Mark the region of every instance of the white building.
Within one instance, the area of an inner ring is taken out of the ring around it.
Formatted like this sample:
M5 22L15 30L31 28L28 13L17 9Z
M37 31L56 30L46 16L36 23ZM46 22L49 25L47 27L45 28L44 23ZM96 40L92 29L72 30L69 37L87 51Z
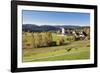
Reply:
M62 36L66 35L65 34L65 30L62 26L61 29Z

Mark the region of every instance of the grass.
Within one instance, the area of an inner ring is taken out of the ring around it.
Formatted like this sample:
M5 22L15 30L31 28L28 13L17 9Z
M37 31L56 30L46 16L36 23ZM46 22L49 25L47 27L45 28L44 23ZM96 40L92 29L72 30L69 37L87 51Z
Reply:
M47 58L34 60L32 61L50 61L63 60L76 60L85 59L89 59L89 55L86 55L90 53L86 51L84 51L84 52L72 53L67 54L63 55L50 58Z
M82 59L80 60L85 59L89 59L90 57L90 45L89 47L90 41L88 40L83 40L79 41L72 42L69 44L64 45L60 46L48 47L37 48L29 49L23 49L23 62L28 62L43 61L49 61L64 60L78 60ZM57 39L56 36L55 38Z

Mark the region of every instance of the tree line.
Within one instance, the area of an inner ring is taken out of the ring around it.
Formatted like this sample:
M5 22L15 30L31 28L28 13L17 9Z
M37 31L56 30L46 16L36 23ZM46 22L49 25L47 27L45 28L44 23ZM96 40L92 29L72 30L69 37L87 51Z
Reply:
M41 47L50 46L52 42L52 33L51 32L47 32L35 33L31 32L33 33L27 32L23 32L22 39L22 44L23 48L36 48Z

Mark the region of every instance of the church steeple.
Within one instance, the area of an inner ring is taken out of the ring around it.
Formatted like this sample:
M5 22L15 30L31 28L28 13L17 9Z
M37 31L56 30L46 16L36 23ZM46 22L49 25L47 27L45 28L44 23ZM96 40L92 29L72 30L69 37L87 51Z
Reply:
M61 31L62 35L65 35L65 30L62 26L61 28Z

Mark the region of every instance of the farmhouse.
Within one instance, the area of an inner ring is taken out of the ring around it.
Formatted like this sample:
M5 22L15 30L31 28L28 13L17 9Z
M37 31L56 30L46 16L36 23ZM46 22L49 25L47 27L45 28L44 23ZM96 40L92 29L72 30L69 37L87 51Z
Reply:
M74 31L72 32L75 37L75 38L80 40L80 39L84 40L87 36L87 34L83 31L78 32Z

